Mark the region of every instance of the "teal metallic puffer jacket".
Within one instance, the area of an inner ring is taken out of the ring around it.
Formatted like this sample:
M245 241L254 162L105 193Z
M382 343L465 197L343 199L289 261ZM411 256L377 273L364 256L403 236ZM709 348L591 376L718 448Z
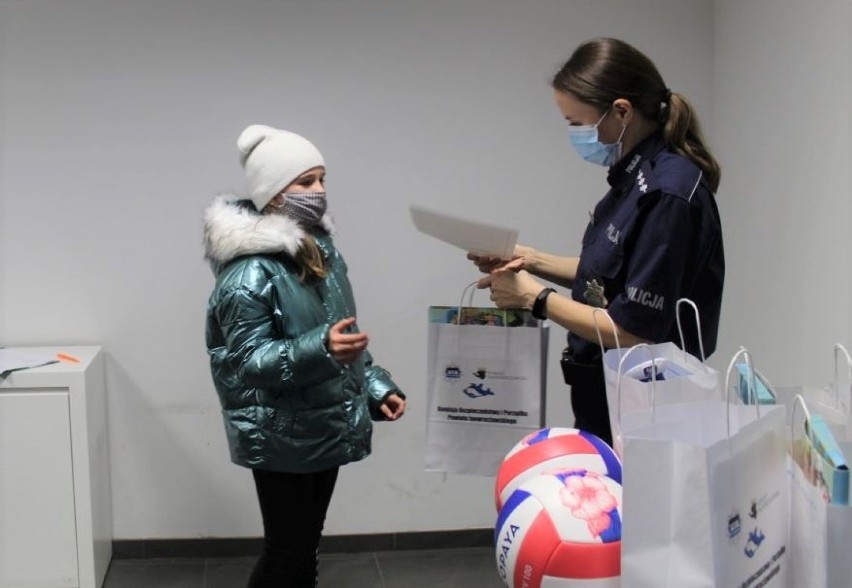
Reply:
M207 307L206 339L213 380L220 399L232 462L247 467L286 472L318 471L365 458L371 451L372 420L383 419L378 405L393 391L403 396L387 371L376 365L366 350L357 361L347 367L337 362L326 349L330 325L357 313L345 262L333 244L331 223L327 215L312 233L324 257L328 271L325 279L302 284L294 257L306 235L304 228L282 215L260 215L249 202L220 195L205 212L205 253L216 275L216 282Z

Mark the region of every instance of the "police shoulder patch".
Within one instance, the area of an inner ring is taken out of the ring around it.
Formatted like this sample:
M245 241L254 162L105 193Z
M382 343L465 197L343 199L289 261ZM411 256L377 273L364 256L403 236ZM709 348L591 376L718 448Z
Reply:
M701 169L689 159L679 155L663 151L652 163L652 172L656 185L662 193L685 199L690 200L698 189L703 176Z

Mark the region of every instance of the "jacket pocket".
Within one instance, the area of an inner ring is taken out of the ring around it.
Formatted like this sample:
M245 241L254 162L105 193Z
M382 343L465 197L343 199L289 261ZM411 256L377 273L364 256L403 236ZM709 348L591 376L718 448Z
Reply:
M301 404L310 409L323 408L343 404L347 397L347 387L355 387L354 383L347 384L342 378L337 378L333 380L323 382L319 385L310 387L299 390L297 394Z
M596 248L589 252L589 267L594 276L601 277L611 280L615 279L620 273L624 263L624 253L623 248L619 245L608 243Z

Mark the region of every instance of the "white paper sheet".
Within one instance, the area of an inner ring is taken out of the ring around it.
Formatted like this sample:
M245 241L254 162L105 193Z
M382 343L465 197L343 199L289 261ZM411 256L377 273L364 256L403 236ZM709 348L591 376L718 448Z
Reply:
M24 352L9 348L0 348L0 375L17 370L40 366L58 362L54 354Z
M469 252L479 255L488 255L506 259L511 259L518 236L518 230L465 219L441 212L426 209L417 205L410 205L410 211L415 227L420 231L431 236Z

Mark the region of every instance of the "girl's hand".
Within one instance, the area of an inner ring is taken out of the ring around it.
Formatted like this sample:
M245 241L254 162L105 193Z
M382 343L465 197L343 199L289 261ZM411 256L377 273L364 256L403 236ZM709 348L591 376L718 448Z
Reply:
M380 406L381 411L387 419L392 421L400 418L405 413L406 401L395 393L392 393L386 398Z
M342 364L347 365L352 363L358 359L361 354L367 347L369 339L367 333L348 333L347 330L351 328L355 323L356 319L353 317L349 317L332 325L329 330L329 336L328 349L333 358Z

